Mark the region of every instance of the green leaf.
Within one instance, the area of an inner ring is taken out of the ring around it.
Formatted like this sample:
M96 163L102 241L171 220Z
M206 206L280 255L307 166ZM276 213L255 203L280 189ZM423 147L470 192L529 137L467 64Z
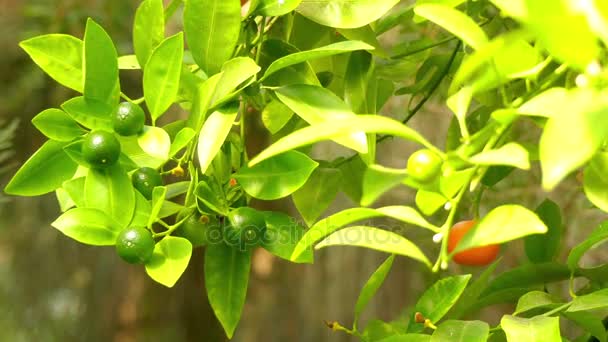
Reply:
M392 267L394 259L394 255L391 255L386 259L370 277L360 292L355 307L354 313L355 317L353 326L356 327L358 324L359 319L361 314L380 287L384 282L386 278Z
M368 208L353 208L347 209L327 217L319 221L309 229L299 242L295 248L291 258L292 260L297 259L298 256L315 243L337 230L347 225L355 222L372 218L386 216L397 220L426 228L436 229L433 225L427 222L415 209L405 206L389 206L376 209Z
M195 130L195 132L200 131L206 117L207 112L212 102L211 102L217 86L222 77L222 72L209 78L197 86L193 98L191 112L187 120L187 126Z
M249 165L252 166L264 160L290 150L294 149L324 140L333 139L357 132L376 133L391 135L419 143L436 151L436 148L426 141L426 139L417 132L395 120L385 117L374 115L359 115L352 118L341 120L327 121L309 126L296 131L287 136L280 139L263 151L250 161ZM366 147L358 152L365 153L367 152L367 144Z
M152 195L151 208L146 227L151 227L157 220L163 205L165 201L167 190L166 186L158 186L153 189Z
M567 310L568 312L587 311L591 310L604 309L608 307L608 289L603 289L581 296L575 297L572 301L572 303Z
M449 318L460 318L468 313L481 294L487 287L489 283L489 279L494 272L500 261L499 259L486 268L469 286L467 286L449 312L447 316Z
M113 107L103 102L93 100L80 96L68 100L61 105L61 108L72 118L81 125L92 130L97 129L102 129L112 131L113 129L111 118Z
M6 186L4 190L7 194L23 196L37 196L51 192L62 186L63 182L71 178L75 173L78 166L63 150L66 143L54 141L50 140L43 144L38 151L31 156L20 168Z
M388 12L394 6L400 1L396 0L327 0L323 1L313 0L302 0L296 11L311 20L325 26L340 28L354 28L363 26L375 21Z
M448 200L446 197L441 194L431 191L420 189L416 193L415 201L416 205L422 212L424 214L428 216L432 215L438 210L443 207Z
M239 107L239 103L231 103L213 112L204 123L199 135L198 148L198 157L201 173L205 173L226 139L232 127L238 113Z
M361 198L361 205L366 206L370 205L379 197L392 188L402 183L407 178L407 174L406 170L388 168L381 165L373 164L374 165L369 165L364 174L362 190L363 194Z
M164 161L168 160L170 155L171 143L170 138L167 132L161 128L150 126L145 126L143 131L137 138L138 145L144 152L153 157Z
M525 237L524 242L525 251L527 256L530 261L536 263L549 262L556 258L559 252L563 228L560 210L559 206L549 199L545 199L537 208L535 211L541 220L544 222L548 229L547 233L543 235L532 235Z
M100 246L107 246L114 245L117 237L122 227L101 211L89 208L74 208L61 215L58 219L54 221L51 225L67 236L75 240L84 244Z
M593 248L598 246L602 243L608 240L608 221L605 221L598 226L584 241L572 248L568 256L567 263L569 268L573 271L577 269L580 260L587 251Z
M154 49L163 41L165 33L164 9L162 0L145 0L139 6L135 14L133 29L133 46L137 60L141 66L145 67L148 60Z
M585 311L579 311L577 312L562 312L561 315L568 319L572 321L579 326L584 329L600 341L606 341L607 337L606 329L603 324L602 320L592 313Z
M126 227L131 220L135 207L135 194L129 177L119 164L103 169L90 169L86 177L85 184L85 202L88 207L97 209L105 213L123 227Z
M608 192L604 190L608 189L608 153L598 152L584 170L583 185L584 191L586 196L589 200L592 203L603 211L608 213Z
M62 188L55 189L55 193L61 212L65 212L75 206L75 204L72 200L67 192Z
M142 68L135 55L124 55L118 57L118 64L119 70L141 70Z
M293 201L298 211L308 226L311 226L328 207L334 199L340 189L342 173L337 169L317 167L312 173L304 185L292 195Z
M267 200L282 198L291 194L303 186L306 182L318 164L303 153L295 151L290 151L285 153L264 161L252 167L243 167L236 173L233 176L248 194L256 198Z
M169 288L173 287L186 269L192 254L192 245L187 239L179 237L166 236L155 245L153 254L150 260L146 263L145 268L147 274L155 281Z
M388 323L380 320L375 319L368 322L361 337L362 341L389 341L393 342L410 341L416 342L423 341L430 341L430 335L426 335L428 339L421 338L425 335L417 334L406 334L404 339L392 339L390 338L397 337L401 338L405 334L405 330L402 326L402 324L396 324L392 322ZM416 338L413 341L412 338ZM411 336L415 335L415 337Z
M171 144L169 154L168 152L168 157L174 157L178 152L186 147L192 140L196 134L194 130L189 127L184 127L176 134L175 138Z
M85 132L71 117L61 110L52 108L43 111L37 115L32 120L32 124L42 133L49 138L53 140L68 142L84 134Z
M451 7L439 4L422 4L414 7L414 13L431 21L442 27L459 38L465 43L476 49L488 42L488 39L485 33L472 18L461 12Z
M521 115L547 117L547 118L551 117L561 110L559 109L566 104L568 96L570 95L567 89L559 87L553 87L535 96L523 104L517 109L517 113Z
M606 95L588 88L571 90L563 101L563 105L556 109L547 122L540 140L539 151L543 177L543 188L550 191L566 176L590 160L603 143L608 133L608 121L603 119L608 108L608 101ZM567 135L568 139L564 139Z
M233 98L241 89L245 87L253 81L253 77L260 71L260 66L258 66L254 60L248 57L236 57L227 61L222 65L221 72L221 76L213 92L213 96L211 100L210 105L214 107L220 105ZM251 82L246 82L248 80Z
M147 62L144 69L143 82L143 87L146 103L151 115L153 124L166 111L175 100L178 92L181 73L182 69L183 49L183 33L180 32L166 39L154 49Z
M438 325L436 330L434 331L430 341L435 342L451 341L458 342L483 342L487 341L489 334L489 326L486 322L478 321L465 321L449 320Z
M377 33L373 30L377 27L375 24L373 29L370 25L366 25L361 27L349 29L344 28L335 30L340 34L349 40L353 41L355 40L362 41L374 47L374 49L369 52L381 58L388 58L388 54L384 48L380 44L377 38Z
M284 259L298 263L313 263L313 253L311 247L302 253L299 258L292 260L291 256L296 245L305 232L303 227L299 225L295 219L283 213L267 211L263 212L265 219L267 229L262 242L262 247L274 255Z
M311 50L293 53L284 57L277 59L268 67L260 81L261 82L274 73L284 68L310 60L326 57L357 50L373 50L373 47L365 43L358 41L344 41Z
M366 51L355 51L350 54L345 74L344 85L344 100L349 105L353 112L363 114L367 113L371 114L375 112L367 102L367 98L368 84L372 69L372 57L370 53Z
M135 197L135 207L132 219L128 226L135 227L147 227L148 223L151 213L152 208L150 202L138 191L134 191Z
M196 62L207 75L212 75L218 72L223 63L230 58L238 41L241 24L241 9L240 2L236 0L190 0L186 2L183 16L184 28L188 45Z
M413 311L414 313L419 312L427 319L434 323L438 322L450 309L456 302L465 289L472 275L459 275L441 279L433 284L431 287L426 290L418 300ZM410 325L410 331L412 327L414 326Z
M482 292L482 298L505 289L514 288L529 288L535 286L541 286L545 284L568 279L570 276L569 268L564 265L556 263L545 263L541 264L528 264L517 267L504 272L493 279L488 287ZM518 299L522 294L517 296ZM530 292L528 290L523 293Z
M318 86L303 84L295 84L276 89L275 93L279 100L286 105L305 121L312 125L325 122L332 122L336 120L346 120L356 116L342 100L329 90ZM343 136L335 141L341 144L358 151L367 149L367 141L363 133L358 132L347 136Z
M118 56L114 45L110 37L102 27L89 18L87 22L84 37L84 59L83 63L84 77L84 97L88 100L94 100L106 103L113 106L118 102L120 88L119 81Z
M394 335L387 337L376 341L378 342L430 342L431 336L432 335L420 334L396 334L398 335Z
M557 303L556 299L553 296L546 292L538 291L531 291L519 298L516 308L513 315L518 315L525 312L530 310L549 306L553 305Z
M513 166L527 171L530 167L528 151L518 143L510 142L496 149L481 152L469 158L472 163L480 165L502 165Z
M263 123L265 127L269 130L272 135L280 131L287 123L292 117L294 113L291 109L279 101L273 100L267 103L262 112L261 117Z
M39 67L60 84L79 92L83 92L83 73L82 69L83 45L83 41L70 35L62 34L49 34L39 36L20 42L19 44Z
M228 205L225 200L219 192L214 190L205 180L199 182L195 190L195 194L198 199L203 202L204 205L215 212L223 216L227 216L228 212Z
M360 203L362 196L362 189L364 174L367 169L367 166L358 153L354 158L346 159L339 167L343 177L342 182L342 191L355 203Z
M386 230L365 226L354 226L342 229L330 235L316 245L314 249L319 249L331 246L352 246L368 248L388 253L406 256L422 262L431 268L431 263L421 250L415 244L398 234Z
M153 156L144 151L140 145L139 136L132 136L126 137L118 136L121 146L121 152L134 162L138 167L149 167L157 169L166 163L166 159ZM164 138L162 133L159 133L158 137L162 148L167 148L168 141ZM153 148L155 139L153 139L154 133L153 131L148 137L150 140L150 148ZM147 146L148 142L144 139L143 143ZM158 151L152 151L155 155Z
M302 0L284 0L280 1L274 0L259 0L258 5L255 11L258 14L264 16L281 16L286 14L294 10L299 5Z
M158 218L165 218L176 214L184 210L185 208L184 206L171 201L164 201L161 207L161 210L159 211Z
M542 341L561 341L559 325L559 317L548 317L538 316L531 318L521 318L508 315L504 315L500 324L507 337L507 342Z
M498 244L533 234L544 234L549 230L536 214L525 208L518 205L502 205L492 210L475 226L462 238L452 254L468 249L472 247L494 244Z
M85 188L85 181L86 177L79 177L68 180L64 182L62 188L66 191L70 198L75 204L78 207L86 207Z
M209 302L215 314L225 331L228 338L232 338L237 325L240 319L245 302L250 269L251 257L250 252L243 252L219 242L218 244L212 244L206 247L204 270L206 288Z

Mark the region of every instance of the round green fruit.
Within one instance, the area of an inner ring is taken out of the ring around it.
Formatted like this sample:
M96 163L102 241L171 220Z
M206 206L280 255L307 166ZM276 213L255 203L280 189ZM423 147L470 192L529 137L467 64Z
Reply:
M428 183L435 179L441 170L442 160L437 154L430 150L426 149L415 151L409 158L407 164L407 171L409 176L421 183Z
M102 168L110 166L116 163L119 158L121 150L120 143L113 133L101 130L94 130L86 135L83 141L81 150L83 159L93 167Z
M142 264L147 262L152 256L154 250L155 242L150 231L147 229L139 227L131 227L123 230L118 235L116 243L116 250L118 255L125 261L131 264Z
M115 132L123 136L129 136L138 134L143 130L145 122L145 113L139 105L129 102L121 102L118 106L113 117L113 127Z
M254 209L249 207L240 207L233 210L228 214L223 231L224 241L231 246L244 251L249 250L259 245L263 239L266 231L266 225L264 217L261 213Z
M146 199L151 199L154 187L163 185L163 181L161 176L159 172L155 169L148 167L143 167L138 169L133 173L131 177L134 188L138 190Z
M201 215L197 212L192 215L181 224L174 233L174 235L186 238L192 243L193 247L203 246L210 243L216 243L222 240L221 224L215 215Z

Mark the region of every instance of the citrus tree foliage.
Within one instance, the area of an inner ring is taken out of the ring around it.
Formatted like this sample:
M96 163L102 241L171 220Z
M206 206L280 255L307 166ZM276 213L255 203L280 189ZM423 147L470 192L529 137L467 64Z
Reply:
M82 38L53 33L24 40L20 46L47 75L78 95L37 115L31 123L49 139L23 164L5 188L6 193L25 197L55 193L62 212L51 225L75 241L96 246L113 246L125 261L142 265L153 280L172 288L189 264L193 248L204 246L206 291L215 314L230 338L236 330L246 298L252 250L259 247L294 263L313 263L313 250L337 246L356 246L390 254L361 289L350 328L333 321L328 326L369 341L560 341L565 319L577 327L578 341L607 339L601 314L608 309L608 269L605 263L591 267L578 264L587 251L608 239L608 224L602 224L561 259L563 230L559 207L548 199L533 209L517 203L489 204L493 209L481 216L478 209L484 191L511 176L513 169L527 170L541 166L540 186L550 192L571 174L584 174L582 191L598 210L608 211L608 68L608 6L606 1L544 0L419 1L402 3L397 0L174 0L165 8L161 0L143 0L134 16L132 54L119 55L103 24L88 19ZM387 322L373 320L360 327L359 317L389 273L395 257L408 257L441 276L418 299L408 318ZM441 149L406 124L438 92L453 115ZM378 164L375 153L389 136L419 145L403 170ZM439 243L438 253L420 248L421 243L398 232L359 223L379 216L428 232L420 236ZM499 245L522 238L528 260L502 274L494 275ZM246 116L260 118L273 141L260 154L247 155ZM291 197L308 228L281 212L262 212L248 206L251 199L272 200ZM373 204L382 194L399 185L416 190L415 202L378 207ZM308 146L327 140L351 150L351 154L326 160L313 160ZM144 97L133 99L121 90L120 70L140 70ZM499 303L517 304L495 327L474 315L480 308ZM390 98L405 95L411 99L405 116L396 119L382 108ZM357 205L324 218L323 213L341 190ZM528 141L514 134L513 126L526 121L535 123L541 139ZM449 262L488 267L478 278L451 273ZM157 120L178 105L189 115L160 127ZM386 45L379 38L391 30L408 30L407 39ZM546 285L570 279L568 297ZM471 221L458 225L458 234L449 235L458 215L471 215ZM182 22L181 31L169 35L165 26L170 19ZM585 280L585 287L574 287L576 277ZM474 203L471 212L461 203Z

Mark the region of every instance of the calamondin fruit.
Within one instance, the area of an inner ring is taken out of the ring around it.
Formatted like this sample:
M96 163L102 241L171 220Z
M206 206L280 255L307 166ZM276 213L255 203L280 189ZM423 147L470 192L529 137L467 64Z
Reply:
M121 149L120 143L113 133L102 130L94 130L86 135L82 143L82 155L84 160L89 163L92 167L103 168L110 166L116 163L120 157Z
M415 152L410 156L407 162L407 169L408 175L412 177L415 180L421 183L426 183L430 182L437 177L441 169L442 161L441 157L434 152L428 149L423 149Z
M192 214L179 226L174 235L183 237L187 239L192 243L193 247L199 247L211 243L222 243L222 232L220 220L218 219L216 215L208 214L201 214L197 212Z
M146 199L151 199L154 188L163 184L162 176L160 174L157 170L149 167L143 167L134 171L131 176L132 183L135 189L141 193Z
M117 107L112 118L114 131L120 135L125 136L129 136L138 134L143 130L145 122L145 114L140 106L131 102L121 102Z
M116 243L116 253L125 261L132 264L142 264L147 262L152 256L155 244L152 234L148 229L140 227L132 227L122 230L119 234Z
M263 215L258 211L249 207L240 207L231 211L228 215L223 229L225 242L232 247L242 250L249 250L258 246L263 241L266 230L266 223Z

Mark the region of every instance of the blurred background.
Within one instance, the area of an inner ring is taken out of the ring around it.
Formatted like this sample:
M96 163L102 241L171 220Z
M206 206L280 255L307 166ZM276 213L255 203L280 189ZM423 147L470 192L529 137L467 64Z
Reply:
M141 266L130 266L119 260L112 248L91 247L78 244L49 225L60 213L53 194L36 198L0 197L0 341L224 341L225 337L209 306L204 289L202 250L196 250L186 273L174 288L168 289L150 280ZM0 0L0 50L0 187L4 187L10 176L43 142L43 137L30 123L31 118L44 109L58 106L74 94L45 75L18 46L19 41L44 33L66 33L82 37L86 18L90 16L103 25L116 43L120 55L132 53L130 28L138 1L110 0ZM337 321L348 326L352 324L354 304L359 291L369 276L387 255L361 249L338 247L317 252L315 265L294 265L275 258L261 250L255 252L246 306L234 341L349 341L353 339L343 334L333 332L325 326L324 320ZM551 194L543 193L539 186L539 171L515 172L495 189L486 192L482 213L502 203L520 203L532 209L548 196L562 207L566 229L564 238L569 246L575 244L604 218L585 201L580 184L573 176ZM371 319L394 320L403 315L427 285L437 277L405 258L397 258L389 277L365 313L362 326ZM435 98L410 123L435 143L442 146L452 114ZM390 139L379 148L379 163L402 168L414 147ZM515 241L504 248L500 270L526 262L521 244ZM375 205L413 204L413 192L402 187L382 197ZM129 94L140 95L140 74L136 72L121 73L122 88ZM433 255L437 249L429 234L406 228L405 233ZM398 118L405 116L408 97L396 97L382 111ZM507 305L485 309L480 315L495 323L502 313L513 308ZM288 211L297 216L290 200L268 203L257 203L259 207ZM355 205L341 193L326 214ZM515 131L526 139L536 140L538 129L524 124ZM314 151L318 158L344 152L331 145L324 145ZM390 44L407 38L397 30L384 37ZM449 271L479 273L477 269L462 269L452 264ZM590 263L600 256L598 251L587 258ZM394 223L375 221L377 225Z

